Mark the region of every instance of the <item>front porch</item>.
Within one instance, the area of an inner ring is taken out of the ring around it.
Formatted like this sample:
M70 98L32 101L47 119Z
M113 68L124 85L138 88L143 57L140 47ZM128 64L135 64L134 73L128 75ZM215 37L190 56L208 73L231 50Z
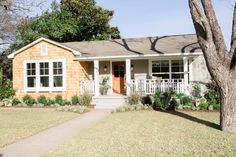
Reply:
M115 95L117 96L122 95L129 96L131 92L138 92L143 95L147 95L154 94L157 89L163 92L170 90L183 93L188 93L188 86L189 86L192 68L191 64L193 60L193 57L180 56L176 57L162 57L139 59L131 59L133 58L122 60L113 59L107 60L100 60L86 61L88 64L88 69L87 71L89 80L84 80L80 82L80 95L87 91L97 97L102 95L101 90L101 82L106 76L108 79L107 85L109 86L107 93L107 95Z

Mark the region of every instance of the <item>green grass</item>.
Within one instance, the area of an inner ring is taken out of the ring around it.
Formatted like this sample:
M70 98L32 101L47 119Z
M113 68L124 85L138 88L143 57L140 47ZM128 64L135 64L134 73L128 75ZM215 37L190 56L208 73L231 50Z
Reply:
M10 109L6 109L0 108L0 147L2 147L8 144L18 141L18 140L29 136L37 133L47 128L51 127L78 116L78 114L66 112L58 112L53 109L13 109L15 108Z
M112 115L91 127L83 131L71 140L45 155L47 157L69 157L73 156L86 157L90 156L95 157L139 157L174 156L236 156L236 134L229 133L218 130L219 126L219 113L215 112L205 113L207 112L180 112L176 115L168 113L153 111L135 111L137 112L116 113Z

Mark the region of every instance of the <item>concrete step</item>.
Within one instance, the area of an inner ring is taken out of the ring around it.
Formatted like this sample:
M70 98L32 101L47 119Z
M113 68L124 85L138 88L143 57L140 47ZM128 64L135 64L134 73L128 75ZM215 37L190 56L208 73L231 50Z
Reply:
M112 96L108 95L106 95L108 96L103 96L93 97L92 105L93 104L97 105L95 107L95 108L102 109L114 109L120 106L125 105L127 101L127 97L126 96L122 96L118 95L119 96L113 95L115 96L111 95Z

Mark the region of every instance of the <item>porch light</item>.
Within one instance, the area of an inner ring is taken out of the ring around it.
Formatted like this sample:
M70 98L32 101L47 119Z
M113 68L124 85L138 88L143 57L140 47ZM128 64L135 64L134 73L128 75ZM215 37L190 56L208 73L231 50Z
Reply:
M104 72L107 72L107 65L105 65L104 68Z
M133 63L131 66L131 71L133 71L134 67Z

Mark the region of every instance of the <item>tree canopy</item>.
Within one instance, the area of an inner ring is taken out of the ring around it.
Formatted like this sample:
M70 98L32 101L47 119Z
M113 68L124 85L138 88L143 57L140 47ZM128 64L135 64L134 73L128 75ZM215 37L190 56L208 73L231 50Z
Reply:
M110 38L114 39L116 38L120 38L120 33L117 27L110 27L109 22L113 16L113 11L108 10L96 5L95 0L79 0L81 1L73 0L62 0L60 4L55 1L51 3L51 10L48 10L37 16L32 18L27 18L21 21L18 26L18 30L17 37L18 42L12 46L13 49L17 49L24 46L29 43L41 37L45 37L59 42L82 41L99 40L105 40Z

